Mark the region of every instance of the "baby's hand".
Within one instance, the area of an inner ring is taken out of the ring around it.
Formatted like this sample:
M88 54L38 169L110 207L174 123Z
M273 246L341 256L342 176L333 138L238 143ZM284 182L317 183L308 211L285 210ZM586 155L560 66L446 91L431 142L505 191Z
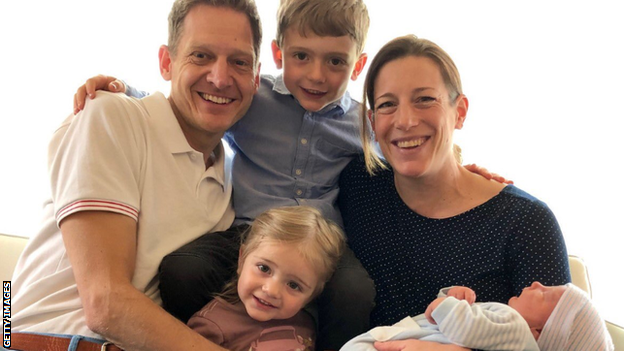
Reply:
M476 299L476 293L471 289L467 287L459 286L454 286L447 291L447 296L451 296L454 297L459 300L464 300L468 302L471 306L475 301Z
M433 319L432 314L432 313L437 307L446 297L439 297L429 304L425 312L425 316L428 321L432 324L437 324L437 322Z

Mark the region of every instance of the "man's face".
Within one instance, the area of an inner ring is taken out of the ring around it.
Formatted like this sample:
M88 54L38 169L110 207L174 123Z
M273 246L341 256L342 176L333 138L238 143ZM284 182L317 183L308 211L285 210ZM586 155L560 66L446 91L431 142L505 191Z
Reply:
M191 9L184 20L176 51L171 53L165 45L161 49L160 55L161 75L167 80L171 80L171 92L169 99L173 110L190 145L200 151L206 140L214 140L215 136L220 138L222 134L245 114L258 87L259 79L253 44L253 37L249 21L245 14L230 9L203 5L198 5Z

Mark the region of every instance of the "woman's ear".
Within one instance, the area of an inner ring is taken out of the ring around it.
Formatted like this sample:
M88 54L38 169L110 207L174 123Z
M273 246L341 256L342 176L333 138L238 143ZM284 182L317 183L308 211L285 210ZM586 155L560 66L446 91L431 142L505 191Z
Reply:
M369 120L375 141L378 141L375 132L374 113L370 108L368 111L367 109L367 116Z
M462 129L463 127L464 122L466 118L469 104L466 96L462 94L458 98L457 107L456 105L457 114L457 118L455 126L455 129Z

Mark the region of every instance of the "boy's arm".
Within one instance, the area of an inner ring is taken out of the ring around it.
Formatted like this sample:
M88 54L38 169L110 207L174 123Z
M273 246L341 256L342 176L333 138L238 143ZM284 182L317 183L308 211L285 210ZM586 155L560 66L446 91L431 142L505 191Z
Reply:
M135 88L127 85L123 81L111 76L98 75L88 79L83 85L78 88L74 96L74 115L81 111L84 107L87 97L91 99L95 98L97 89L111 92L121 92L132 97L141 98L148 95L147 92L138 90Z
M528 345L535 347L535 341L526 323L520 314L507 305L496 303L475 304L471 305L467 302L458 300L451 296L443 300L431 314L437 323L442 334L454 343L475 349L510 350L525 350Z

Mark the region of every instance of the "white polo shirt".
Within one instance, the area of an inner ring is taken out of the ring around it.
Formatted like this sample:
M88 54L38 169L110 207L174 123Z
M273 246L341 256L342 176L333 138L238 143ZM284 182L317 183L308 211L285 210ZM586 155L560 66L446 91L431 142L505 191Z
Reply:
M12 324L13 330L50 333L71 334L99 337L87 328L83 309L58 225L63 218L80 211L96 210L114 212L129 216L138 221L136 266L132 282L135 287L157 303L161 303L158 288L157 269L164 256L205 233L229 228L234 218L231 200L230 152L220 145L214 165L206 170L203 155L190 147L165 96L159 92L139 100L120 95L98 91L97 98L87 102L84 112L69 117L55 133L49 147L49 165L51 184L51 199L45 204L45 218L40 231L31 238L16 267L13 284Z

